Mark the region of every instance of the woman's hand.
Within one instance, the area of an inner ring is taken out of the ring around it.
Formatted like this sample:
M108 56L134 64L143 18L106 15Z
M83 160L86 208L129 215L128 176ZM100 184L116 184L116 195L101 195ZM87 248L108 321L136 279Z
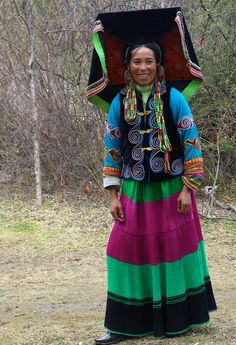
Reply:
M118 197L118 193L116 188L117 187L113 186L109 188L110 192L111 199L110 210L111 213L115 221L116 220L123 222L125 221L123 209L120 201Z
M124 220L125 220L122 206L120 201L117 197L117 199L116 199L111 200L111 202L110 211L114 219L119 221L124 222Z
M191 190L185 185L184 184L182 191L181 191L177 200L177 212L183 214L184 214L188 213L191 207Z

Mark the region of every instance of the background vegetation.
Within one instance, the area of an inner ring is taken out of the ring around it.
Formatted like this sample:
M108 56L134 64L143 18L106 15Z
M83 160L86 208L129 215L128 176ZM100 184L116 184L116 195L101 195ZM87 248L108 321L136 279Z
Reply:
M101 175L103 155L102 143L106 116L87 102L85 95L92 49L91 37L95 19L98 12L182 6L198 57L205 76L205 82L201 90L191 102L200 131L206 164L207 184L217 182L222 190L235 191L236 156L235 117L235 7L234 0L135 1L89 0L1 0L0 5L0 165L0 181L9 181L13 184L20 185L27 189L35 186L35 175L39 174L37 184L42 176L42 193L51 193L57 190L76 190L78 194L88 183L101 187ZM35 155L38 141L39 156Z

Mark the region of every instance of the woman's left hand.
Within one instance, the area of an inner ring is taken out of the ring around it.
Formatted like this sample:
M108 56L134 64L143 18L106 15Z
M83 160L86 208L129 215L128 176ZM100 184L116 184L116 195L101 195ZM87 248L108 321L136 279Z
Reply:
M185 214L188 213L191 207L191 190L185 185L184 184L182 191L181 191L177 200L177 212L181 214Z

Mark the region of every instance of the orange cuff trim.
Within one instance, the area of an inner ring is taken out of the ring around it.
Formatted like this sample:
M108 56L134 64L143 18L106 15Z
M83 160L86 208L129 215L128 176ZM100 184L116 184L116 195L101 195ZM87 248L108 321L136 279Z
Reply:
M103 176L112 176L119 177L120 179L121 173L121 169L116 168L107 166L106 165L103 169Z
M200 162L203 166L203 158L196 158L189 160L185 161L185 166L191 165L195 165L196 163L200 164Z

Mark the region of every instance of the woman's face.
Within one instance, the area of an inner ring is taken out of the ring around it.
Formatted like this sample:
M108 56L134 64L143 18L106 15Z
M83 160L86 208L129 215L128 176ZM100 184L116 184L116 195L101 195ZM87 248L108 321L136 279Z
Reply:
M147 86L153 83L156 77L158 67L154 52L150 49L144 46L134 49L131 53L131 57L129 65L130 72L134 80L138 85L143 86Z

